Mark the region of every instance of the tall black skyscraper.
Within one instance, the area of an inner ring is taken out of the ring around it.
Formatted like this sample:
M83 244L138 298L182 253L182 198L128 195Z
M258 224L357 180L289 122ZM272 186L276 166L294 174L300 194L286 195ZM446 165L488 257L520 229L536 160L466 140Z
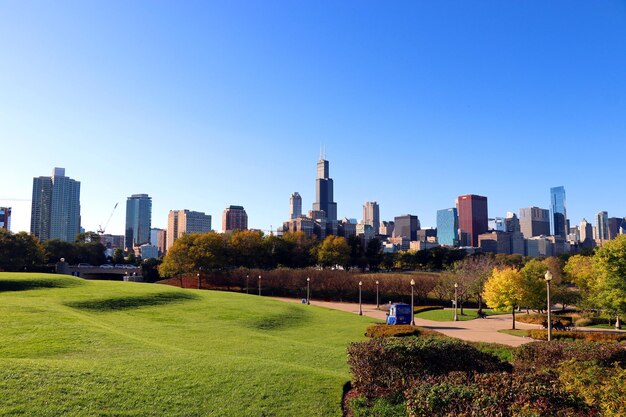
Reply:
M333 200L333 181L329 176L329 162L320 155L320 159L317 164L316 193L316 200L313 204L313 211L323 210L325 212L327 221L329 223L337 223L337 205Z
M146 194L135 194L127 198L126 211L126 221L125 242L126 250L132 250L134 246L138 246L146 243L150 243L151 215L152 202L150 197Z

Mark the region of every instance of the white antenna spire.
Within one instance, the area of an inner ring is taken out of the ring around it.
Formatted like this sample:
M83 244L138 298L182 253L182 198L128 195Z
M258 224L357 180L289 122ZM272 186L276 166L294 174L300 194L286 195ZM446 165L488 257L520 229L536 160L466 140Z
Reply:
M322 150L322 146L320 143L320 160L322 160L322 155L323 157Z

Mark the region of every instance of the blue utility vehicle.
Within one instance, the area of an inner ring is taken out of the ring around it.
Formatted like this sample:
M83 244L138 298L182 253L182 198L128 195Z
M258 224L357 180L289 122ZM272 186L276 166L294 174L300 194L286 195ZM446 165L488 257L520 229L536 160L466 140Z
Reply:
M386 324L390 325L403 324L410 324L412 319L411 312L411 307L409 304L399 303L390 304L386 319Z

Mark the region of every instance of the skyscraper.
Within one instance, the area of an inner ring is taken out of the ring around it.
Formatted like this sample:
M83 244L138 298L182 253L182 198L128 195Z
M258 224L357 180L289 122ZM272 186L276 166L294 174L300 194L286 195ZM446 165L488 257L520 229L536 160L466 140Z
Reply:
M125 241L126 251L132 250L135 246L139 246L150 242L151 214L152 203L151 198L146 194L134 194L127 198L126 209L126 218Z
M378 203L374 201L375 202L365 202L363 209L363 216L362 223L368 225L372 226L375 234L379 234L380 220L379 211L379 207Z
M485 233L488 229L488 214L487 197L476 195L465 195L457 197L456 206L458 213L460 231L467 233L469 242L474 247L478 247L478 235Z
M542 235L546 236L550 235L550 211L547 209L543 209L536 207L531 207L527 208L519 208L519 217L520 229L525 238L529 238Z
M31 233L43 242L50 239L57 239L68 242L73 242L80 231L80 182L65 176L65 168L54 168L52 177L34 177L33 182L33 193L31 211Z
M0 207L0 229L10 230L11 218L11 208L9 207Z
M604 211L601 211L596 214L596 226L597 236L595 236L596 240L604 241L609 239L608 220L608 212Z
M615 217L612 217L608 218L608 236L609 240L615 239L620 233L621 228L624 223L624 218Z
M294 192L290 197L290 219L292 220L302 215L302 199L299 193L298 192Z
M240 206L231 205L223 211L222 222L222 230L225 232L237 230L247 230L248 226L248 217L244 207Z
M583 218L580 224L579 230L580 238L580 242L582 246L589 247L594 247L593 229L592 225Z
M320 154L320 159L317 164L316 191L316 200L313 204L313 211L324 211L326 217L327 227L327 231L331 234L336 234L337 226L337 204L333 200L333 181L329 176L329 162Z
M402 237L410 240L411 241L417 241L417 232L420 228L420 223L418 217L415 215L406 214L406 215L399 216L394 218L394 224L393 237L398 238Z
M458 216L456 208L448 208L448 209L437 210L437 237L439 244L446 246L459 246L458 223Z
M552 235L560 236L566 239L568 230L567 222L565 189L562 185L558 187L554 187L550 189L551 201L551 227Z
M208 233L211 229L211 216L201 212L192 211L184 209L185 210L170 210L168 217L168 225L166 243L166 250L169 250L176 240L185 234L194 233Z

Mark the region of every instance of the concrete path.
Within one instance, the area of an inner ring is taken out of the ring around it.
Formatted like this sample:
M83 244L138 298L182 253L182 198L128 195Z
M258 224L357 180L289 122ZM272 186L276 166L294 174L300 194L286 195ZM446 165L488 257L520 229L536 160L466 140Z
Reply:
M455 321L444 322L415 318L415 324L419 326L435 330L448 336L470 341L497 343L512 346L518 346L532 341L532 339L525 337L519 337L497 332L498 330L507 329L511 329L512 323L512 314L503 314L505 315L490 316L485 319L477 319L466 321ZM359 305L355 303L329 302L312 300L311 305L349 312L355 314L359 314ZM376 305L366 304L362 304L363 315L384 321L386 316L385 305L381 305L381 310L377 310ZM516 329L536 329L541 326L530 324L516 322ZM276 298L287 302L301 303L301 300L288 298Z

